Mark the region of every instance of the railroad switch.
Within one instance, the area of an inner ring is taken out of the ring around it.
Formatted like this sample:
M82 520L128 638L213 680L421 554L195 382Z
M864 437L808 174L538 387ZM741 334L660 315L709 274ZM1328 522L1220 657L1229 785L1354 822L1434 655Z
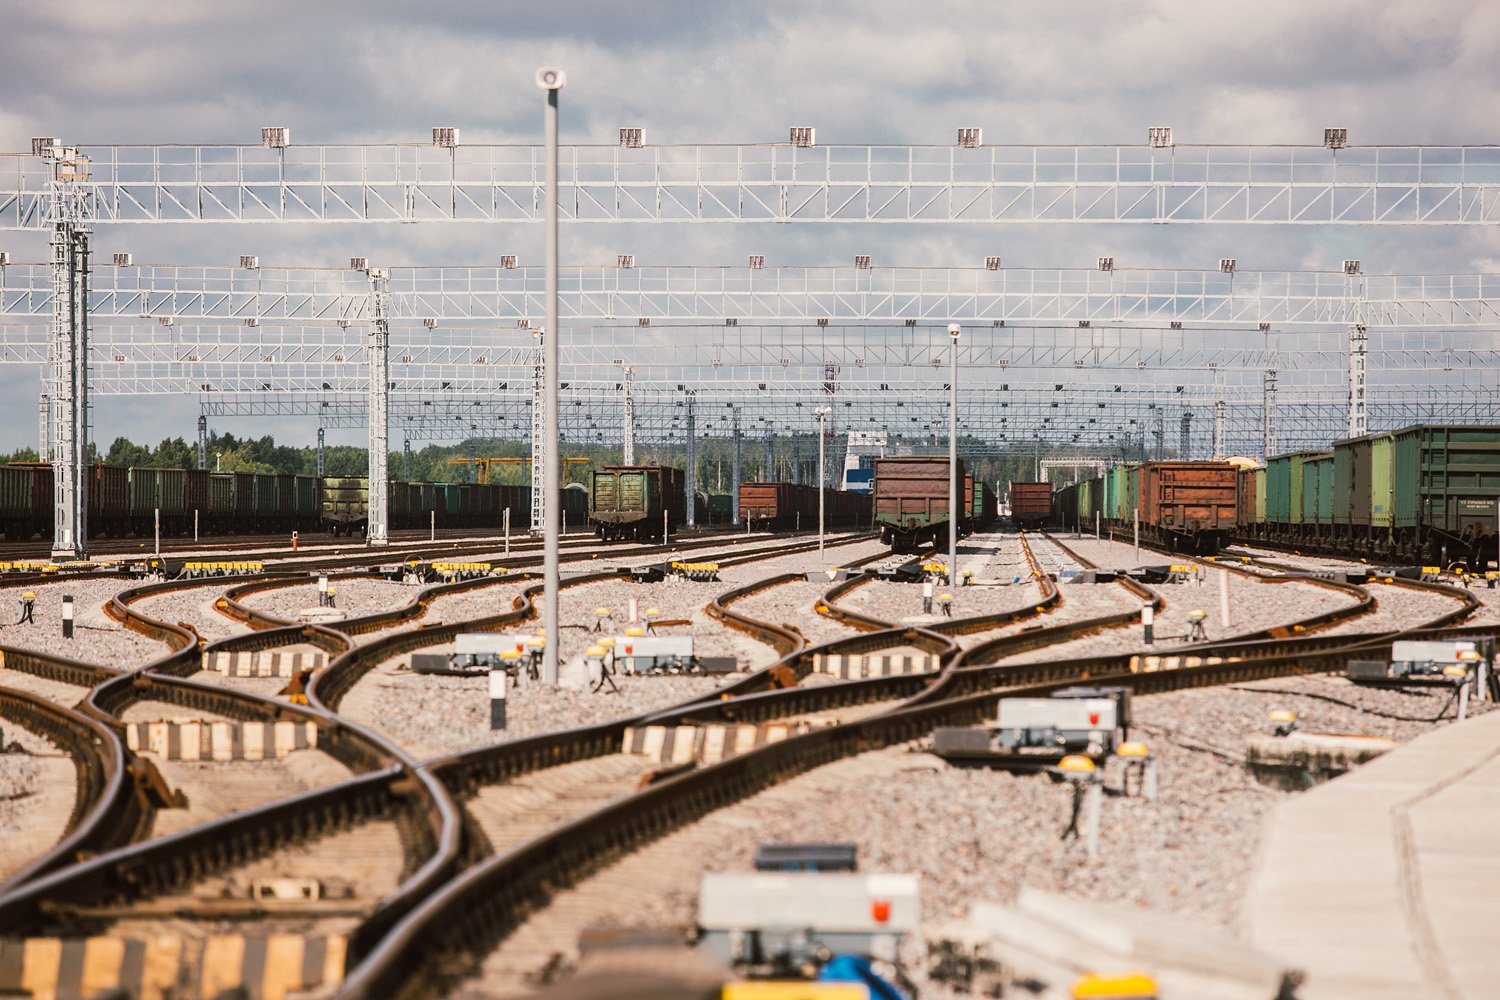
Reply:
M35 592L27 591L22 594L19 599L20 611L20 616L17 624L28 623L35 623L34 614L36 598Z
M954 599L952 594L944 593L938 599L943 616L950 618L952 617L952 604Z

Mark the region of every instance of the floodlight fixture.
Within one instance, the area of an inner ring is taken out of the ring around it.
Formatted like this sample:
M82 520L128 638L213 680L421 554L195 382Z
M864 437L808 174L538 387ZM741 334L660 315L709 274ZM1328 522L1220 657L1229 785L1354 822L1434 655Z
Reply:
M239 259L241 268L248 269L259 269L259 264L258 255L241 255Z
M433 146L444 148L455 148L460 142L460 131L458 127L452 126L433 126L432 131L432 142Z
M1323 144L1325 148L1334 149L1346 148L1348 144L1348 128L1324 128L1323 133Z
M122 266L127 267L132 265L133 261L133 257L131 253L127 252L115 252L113 255L113 262L115 266Z
M1097 258L1097 267L1099 271L1112 272L1115 268L1115 259L1111 256L1107 257L1101 257Z
M976 127L960 127L957 131L957 145L961 148L979 148L983 143L983 129Z
M992 271L997 271L1001 269L1003 259L999 256L986 256L985 261L985 269Z
M1234 258L1221 258L1219 262L1219 270L1224 273L1234 273L1237 269L1237 260Z
M502 269L516 269L518 266L518 260L517 255L502 255L500 259L500 265Z
M815 128L808 126L792 126L789 131L789 141L792 146L799 147L811 147L815 145Z
M290 127L278 126L270 126L261 128L261 142L264 147L271 148L285 148L290 145Z
M617 257L617 267L621 269L631 269L635 267L635 259L633 254L619 254Z
M619 146L626 148L642 148L644 144L644 138L643 129L638 127L620 127L619 132Z
M1361 261L1357 259L1345 259L1342 266L1343 273L1348 276L1356 276L1362 274L1361 265Z
M1168 126L1158 126L1148 128L1148 145L1153 148L1163 148L1173 146L1172 128Z

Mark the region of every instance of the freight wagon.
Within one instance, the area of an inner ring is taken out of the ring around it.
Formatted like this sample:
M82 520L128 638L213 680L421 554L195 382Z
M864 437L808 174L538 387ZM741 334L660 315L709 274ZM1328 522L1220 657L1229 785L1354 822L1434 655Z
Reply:
M1125 466L1110 470L1104 476L1063 487L1052 496L1051 519L1069 530L1090 531L1097 522L1102 530L1133 532L1138 512L1141 536L1175 551L1204 555L1216 553L1236 532L1239 520L1240 470L1232 463L1164 461Z
M1247 541L1383 561L1449 565L1463 561L1476 571L1495 562L1497 505L1500 500L1500 426L1422 425L1335 442L1332 452L1299 452L1271 458L1266 469L1264 504L1258 503L1254 518L1246 518L1242 504L1240 535Z
M686 504L683 470L666 466L608 466L593 473L589 507L589 522L604 541L625 538L641 540L658 538L664 541L663 532L674 530L685 522Z
M750 482L740 484L740 517L754 529L780 531L809 530L817 528L819 515L818 487L780 482ZM824 488L824 523L830 528L851 528L870 524L872 494L842 491Z
M1053 512L1051 483L1045 482L1032 482L1010 481L1010 503L1012 519L1019 528L1040 528L1046 525Z
M925 543L935 542L947 529L950 513L949 501L952 484L949 477L949 459L945 456L904 456L874 459L874 520L881 533L882 541L899 550L909 550ZM960 459L957 470L959 493L962 507L964 465Z

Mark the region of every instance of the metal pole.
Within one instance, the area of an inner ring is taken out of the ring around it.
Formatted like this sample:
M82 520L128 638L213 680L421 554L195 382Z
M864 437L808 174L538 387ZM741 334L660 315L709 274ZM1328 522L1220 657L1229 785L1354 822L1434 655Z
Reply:
M159 556L160 554L160 507L154 509L154 553Z
M739 499L741 476L741 436L740 411L738 407L733 408L733 441L731 474L731 524L737 526L740 520Z
M560 620L559 594L560 586L560 520L561 498L557 493L560 480L559 458L560 454L558 401L559 393L559 345L560 335L558 314L559 254L559 169L558 165L559 93L566 80L562 70L544 68L537 72L537 82L547 93L544 134L546 149L546 203L544 235L545 285L544 384L545 391L544 432L545 470L540 482L546 493L544 547L544 634L546 642L543 651L542 682L555 687L559 676Z
M368 510L366 540L367 546L376 547L388 545L389 461L389 295L388 272L382 269L371 269L368 273L370 281L372 310L369 349L368 408Z
M818 409L819 425L819 456L817 485L819 497L819 553L823 554L825 546L826 506L826 498L824 493L825 483L825 424L828 408L824 407Z
M958 363L958 344L961 328L958 324L950 324L948 328L951 343L950 364L949 465L950 484L949 501L948 578L950 588L958 586L957 544L962 486L962 477L959 473L957 449Z
M686 514L686 525L690 528L696 527L696 507L695 498L697 482L696 426L695 419L695 392L689 391L686 404L686 430L685 489L687 505Z
M1136 563L1139 563L1140 557L1140 513L1138 505L1133 512L1133 525L1135 556Z
M196 507L194 510L194 540L195 542L199 541L199 511Z
M635 465L635 431L633 385L633 368L627 367L624 373L623 385L624 389L624 421L622 451L622 464L626 466Z
M507 556L510 554L510 529L511 511L509 507L506 507L503 513L503 521L505 552Z

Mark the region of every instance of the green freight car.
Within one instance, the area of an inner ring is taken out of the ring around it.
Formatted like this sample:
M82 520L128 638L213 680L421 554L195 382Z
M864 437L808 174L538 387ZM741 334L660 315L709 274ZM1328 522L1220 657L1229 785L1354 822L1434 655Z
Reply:
M594 472L589 497L589 522L604 541L624 538L665 540L664 533L675 529L686 520L686 501L683 470L664 466L609 466Z
M325 477L322 481L320 504L320 519L322 526L334 536L362 534L368 527L369 490L367 477Z
M1394 510L1392 520L1393 543L1398 553L1408 553L1434 565L1444 558L1467 561L1473 570L1496 560L1497 507L1500 503L1500 426L1426 425L1406 428L1392 433L1394 457Z

